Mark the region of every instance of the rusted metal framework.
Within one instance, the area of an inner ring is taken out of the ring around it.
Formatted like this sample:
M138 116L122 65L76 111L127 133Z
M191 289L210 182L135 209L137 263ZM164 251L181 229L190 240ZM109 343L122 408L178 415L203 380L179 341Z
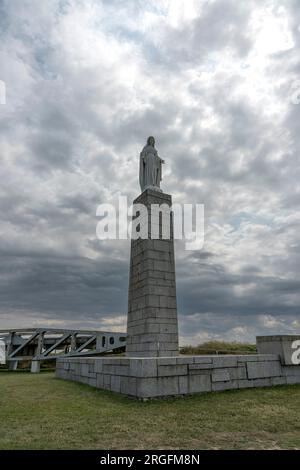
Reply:
M89 356L112 352L120 348L125 348L126 342L126 334L122 333L100 331L56 329L50 328L35 328L31 329L22 329L0 330L0 338L6 343L6 360L11 370L16 370L19 361L31 361L31 372L40 372L40 365L41 361L52 360L58 357Z

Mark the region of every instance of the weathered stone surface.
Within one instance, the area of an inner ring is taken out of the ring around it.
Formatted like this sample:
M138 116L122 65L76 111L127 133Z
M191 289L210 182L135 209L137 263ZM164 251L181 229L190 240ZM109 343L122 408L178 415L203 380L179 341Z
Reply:
M157 369L157 361L153 358L133 358L130 365L130 376L137 377L157 377L158 374Z
M168 240L156 239L146 239L132 240L131 245L130 274L128 303L127 336L126 354L130 357L153 357L174 356L178 355L178 332L174 252L173 225L170 217L170 236ZM172 204L172 199L170 195L151 190L146 190L135 200L133 204L142 204L148 208L149 234L151 230L151 218L152 204L166 204L169 208ZM161 221L156 228L161 229Z
M213 382L212 385L212 391L221 391L237 389L238 387L238 382L237 380L233 380L231 381L217 382Z
M263 361L261 362L253 362L247 363L247 374L249 379L256 379L274 377L278 376L282 376L282 370L279 361Z
M228 369L231 381L232 380L242 380L247 379L247 370L245 365L241 366L240 364L238 367L234 368L230 368Z
M197 375L189 375L188 378L188 393L194 394L192 393L208 392L212 390L211 378L209 374L199 374Z
M238 380L238 388L242 389L245 388L250 388L254 387L254 382L253 380L241 379L243 380Z
M184 376L180 376L178 379L178 387L179 387L178 391L180 395L188 394L188 376L186 375Z
M90 358L62 358L57 360L57 377L80 382L103 389L112 391L139 398L149 398L216 391L257 387L266 387L278 385L300 383L300 366L281 366L279 356L267 354L269 355L258 355L255 359L252 354L247 361L245 356L190 356L139 358L116 357Z
M120 382L120 393L127 395L136 397L137 396L137 381L138 379L134 377L121 377Z
M189 372L196 373L205 369L212 369L212 364L206 363L198 363L194 364L188 364Z
M300 340L300 335L278 335L274 336L259 336L256 338L257 344L257 349L260 354L274 354L279 356L283 365L293 365L292 357L294 350L292 347L293 343Z
M181 356L176 358L176 364L193 364L193 357L192 357Z
M230 375L228 370L224 369L225 370L219 369L212 371L212 382L226 382L230 381Z
M236 367L237 365L237 356L223 355L224 356L220 355L218 356L214 356L213 359L213 363L214 367Z
M256 362L258 361L258 355L256 354L252 354L254 355L248 355L238 356L238 363L253 362L251 361Z
M179 365L159 365L158 368L158 375L159 377L176 376L187 375L187 366L183 364Z
M272 379L270 378L261 378L259 379L254 379L253 382L253 386L256 387L268 387L272 385Z
M296 365L292 366L282 366L284 376L296 376L300 378L300 365Z
M212 364L213 358L213 356L193 356L193 362L197 364L207 363Z
M271 381L272 385L276 386L279 385L284 385L288 382L287 381L286 377L273 377L275 378L271 378Z
M144 378L143 380L139 379L138 378L137 385L137 396L140 398L144 398L157 397L158 395L158 386L157 379L155 378Z

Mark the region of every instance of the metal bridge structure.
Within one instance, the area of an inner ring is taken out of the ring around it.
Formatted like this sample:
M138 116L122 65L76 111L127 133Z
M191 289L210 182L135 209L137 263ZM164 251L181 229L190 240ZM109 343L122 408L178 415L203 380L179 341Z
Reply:
M124 349L126 345L126 333L121 333L100 331L59 329L49 328L29 328L27 329L18 329L0 330L0 340L5 343L5 349L6 361L10 370L16 370L19 362L27 361L31 361L31 372L36 373L40 372L40 365L42 361L54 360L58 357L67 357L90 356L99 355Z

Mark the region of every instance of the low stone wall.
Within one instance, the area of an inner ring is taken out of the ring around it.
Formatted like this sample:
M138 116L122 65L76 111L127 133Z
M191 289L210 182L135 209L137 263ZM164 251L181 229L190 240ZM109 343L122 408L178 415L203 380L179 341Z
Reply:
M159 358L130 358L126 357L118 358L111 357L85 358L62 358L57 360L56 377L85 383L98 388L112 391L139 398L149 398L190 394L205 392L258 387L265 387L279 385L300 383L300 365L282 365L278 355L268 354L251 355L183 356Z

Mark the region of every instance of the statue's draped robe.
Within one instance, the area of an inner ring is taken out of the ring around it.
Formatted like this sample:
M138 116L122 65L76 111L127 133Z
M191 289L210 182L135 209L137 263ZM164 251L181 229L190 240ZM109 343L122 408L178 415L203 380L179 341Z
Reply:
M158 155L156 149L150 145L146 145L143 149L140 155L140 184L142 192L149 187L154 187L160 188L160 183L162 179L162 160Z

